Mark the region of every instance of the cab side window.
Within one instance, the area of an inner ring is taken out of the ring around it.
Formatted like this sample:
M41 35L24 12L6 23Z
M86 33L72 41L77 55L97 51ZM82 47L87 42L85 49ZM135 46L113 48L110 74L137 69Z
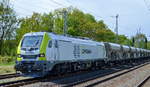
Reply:
M52 46L52 41L50 39L48 46L50 49Z
M55 48L58 48L58 41L56 39L55 44Z

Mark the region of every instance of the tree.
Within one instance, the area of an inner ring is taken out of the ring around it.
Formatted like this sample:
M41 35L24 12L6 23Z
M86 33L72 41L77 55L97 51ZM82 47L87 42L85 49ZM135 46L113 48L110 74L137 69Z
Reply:
M148 41L147 45L147 49L149 49L150 51L150 41Z
M74 36L76 36L87 37L97 41L114 42L115 42L115 38L116 36L114 32L112 32L102 20L98 21L90 14L83 13L83 12L78 9L74 8L71 9L73 10L68 11L68 17L67 21L68 25L68 30L67 34ZM21 23L20 27L17 31L17 37L19 41L23 35L28 32L41 31L45 31L52 32L52 31L58 34L63 34L63 23L64 25L63 13L64 9L58 9L48 14L44 14L34 13L31 17L27 18L23 18L21 21ZM119 38L119 43L124 44L127 39L124 35L120 35Z
M24 18L20 19L20 28L17 29L17 34L16 38L19 42L20 40L25 33L32 32L38 32L43 31L48 32L52 32L53 26L53 17L52 13L46 14L40 15L42 14L37 13L33 13L33 15L32 16L28 18Z
M2 0L0 3L0 56L2 53L2 48L4 44L5 39L6 40L9 40L14 39L15 33L16 28L17 30L17 24L18 24L16 16L14 11L11 7L9 1L10 0Z
M68 20L68 34L70 34L74 36L77 36L88 37L95 40L100 41L109 41L113 42L112 38L114 38L114 34L101 19L101 21L96 21L94 17L95 16L93 16L90 14L86 14L81 11L77 9L73 9L73 11L69 13Z
M146 50L147 46L147 41L148 43L147 38L144 34L140 33L137 33L134 37L134 43L135 41L134 46L140 48L145 48Z
M119 35L118 38L118 43L121 44L126 44L127 38L125 35Z

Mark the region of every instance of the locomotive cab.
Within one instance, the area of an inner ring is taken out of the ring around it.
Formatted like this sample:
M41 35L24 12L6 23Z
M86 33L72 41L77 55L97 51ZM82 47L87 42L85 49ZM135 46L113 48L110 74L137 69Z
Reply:
M44 74L41 73L45 73L45 72L47 69L47 67L45 67L47 64L46 58L47 52L46 52L48 45L49 42L52 41L48 34L44 32L39 32L41 33L29 33L25 34L21 41L20 42L18 47L17 54L18 55L15 67L16 71L22 74L26 73L24 74L30 74L29 77L31 74L32 77L32 74L29 73L31 72L34 73L32 72L38 73L37 75L39 76Z
M44 36L37 35L33 35L35 36L25 36L22 41L21 43L21 47L20 51L21 49L21 54L18 54L18 57L22 57L23 60L29 59L30 60L37 60L38 57L43 56L45 55L43 54L39 54L39 51L43 37Z

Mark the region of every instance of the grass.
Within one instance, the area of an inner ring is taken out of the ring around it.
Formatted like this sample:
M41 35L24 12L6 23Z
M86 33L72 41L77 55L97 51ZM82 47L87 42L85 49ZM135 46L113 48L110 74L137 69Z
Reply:
M15 73L14 65L1 65L0 68L0 74L4 74Z
M15 61L13 59L9 61L6 61L6 58L9 58L10 59L12 57L2 57L0 56L1 61L0 62L0 75L3 74L15 73L14 64L15 66ZM7 60L8 60L9 59L7 59ZM3 61L2 62L2 60L3 60Z
M14 66L15 65L15 61L11 61L13 62L5 63L0 63L0 66Z
M11 66L9 65L5 66L7 65L3 66L0 66L0 75L3 74L15 73L15 70L13 65Z

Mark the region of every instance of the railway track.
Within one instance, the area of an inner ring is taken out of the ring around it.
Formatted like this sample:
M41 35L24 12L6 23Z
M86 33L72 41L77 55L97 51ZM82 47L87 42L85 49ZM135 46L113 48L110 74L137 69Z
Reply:
M31 78L27 79L15 81L13 81L2 83L0 85L0 87L17 87L29 84L33 83L38 82L43 79L41 78Z
M102 73L99 77L99 75L95 76L91 76L91 78L89 78L81 80L81 79L77 81L73 82L71 82L67 81L70 82L66 84L59 82L57 83L57 80L62 79L61 81L65 81L65 78L69 77L71 78L73 76L77 76L77 74L81 75L80 74L88 73L86 72L76 73L63 75L61 76L50 76L46 78L34 78L26 79L22 80L14 81L3 83L0 84L0 87L2 86L9 87L17 87L26 85L35 83L40 82L44 82L46 81L47 83L47 80L50 80L50 82L56 82L55 84L51 84L50 86L55 86L59 85L65 87L77 86L83 84L90 82L91 84L85 85L88 87L94 86L101 83L108 81L112 79L120 76L127 73L137 69L148 64L150 64L148 63L150 62L146 63L136 66L132 68L130 68L124 71L125 72L120 72L124 70L125 69L121 70L118 70L118 72L112 72L110 73L109 71L108 75L112 74L117 73L117 74L107 77L107 75L102 75ZM104 79L98 80L97 81L92 83L89 81L95 80L93 79L104 78L102 77L106 76ZM105 72L104 74L106 74Z
M150 76L147 77L136 86L134 87L143 87L145 83L149 80L150 80Z
M62 75L56 76L50 76L38 78L32 78L20 80L7 82L3 83L0 83L0 87L2 86L3 87L17 87L26 85L31 84L38 82L43 82L48 80L52 80L61 78L65 78L66 76L70 76L70 77L76 73L71 73L69 74ZM75 74L84 73L82 72L78 72ZM85 70L85 72L86 72L86 71Z
M73 74L75 75L71 76L67 77L67 76L63 78L58 78L54 80L52 80L42 82L42 86L40 82L40 86L38 86L38 83L30 85L28 86L31 87L43 87L41 86L46 87L44 86L49 87L70 87L74 86L76 87L80 86L78 87L83 87L87 86L88 87L92 87L96 85L101 83L106 82L112 79L120 76L128 72L130 72L139 68L148 64L150 63L146 63L144 64L140 64L142 65L137 64L133 66L128 66L124 68L120 68L119 70L119 68L113 71L112 69L106 70L108 69L104 70L99 70L83 73ZM98 81L91 83L93 84L88 84L92 82L89 81L92 81L96 79L98 79L101 78L101 80L96 80ZM115 74L111 76L110 76L111 74ZM95 74L92 72L96 72ZM81 84L86 84L84 85ZM47 82L45 83L43 82ZM48 85L47 83L48 82Z
M102 83L105 82L106 82L120 76L133 71L137 69L146 65L150 64L149 62L147 63L145 63L141 65L128 69L122 72L120 71L116 74L108 76L107 78L107 75L104 79L103 77L98 75L87 79L77 81L77 82L70 83L63 86L64 87L80 86L88 87L92 87ZM136 87L140 87L142 86L138 86Z
M16 77L19 77L21 75L14 73L10 74L8 74L0 75L0 80L3 79Z

